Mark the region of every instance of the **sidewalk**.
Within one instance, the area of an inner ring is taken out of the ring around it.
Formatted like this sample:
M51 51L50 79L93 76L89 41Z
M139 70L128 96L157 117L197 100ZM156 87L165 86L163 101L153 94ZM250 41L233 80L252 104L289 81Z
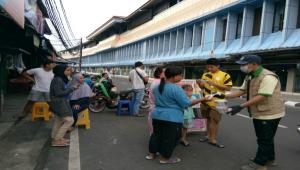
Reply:
M40 120L36 120L35 122L31 122L31 117L30 113L26 118L16 124L15 125L15 121L22 112L23 107L27 99L27 95L21 94L11 96L7 96L4 107L4 111L0 118L0 170L30 170L39 169L37 168L43 161L43 155L44 150L50 147L50 143L51 121L47 122Z

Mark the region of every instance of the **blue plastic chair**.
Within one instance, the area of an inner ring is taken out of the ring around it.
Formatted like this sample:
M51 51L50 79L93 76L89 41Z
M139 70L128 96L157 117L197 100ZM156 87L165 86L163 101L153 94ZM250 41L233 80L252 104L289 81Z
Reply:
M133 113L133 102L129 100L119 100L118 103L116 115L120 116L121 115L132 115ZM124 109L125 107L126 109L126 110Z

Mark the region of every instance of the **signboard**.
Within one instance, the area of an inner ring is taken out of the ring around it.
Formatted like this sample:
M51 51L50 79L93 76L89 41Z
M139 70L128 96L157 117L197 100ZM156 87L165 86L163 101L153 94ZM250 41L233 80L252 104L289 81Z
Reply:
M24 28L25 17L24 16L24 0L0 0L0 5L11 17L21 28Z

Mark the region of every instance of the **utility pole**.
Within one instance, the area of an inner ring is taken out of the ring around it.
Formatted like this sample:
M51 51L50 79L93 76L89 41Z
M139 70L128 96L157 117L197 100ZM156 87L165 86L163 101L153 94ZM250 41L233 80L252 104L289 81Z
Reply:
M80 44L79 51L80 49L79 54L79 72L81 72L82 56L82 37L80 40Z

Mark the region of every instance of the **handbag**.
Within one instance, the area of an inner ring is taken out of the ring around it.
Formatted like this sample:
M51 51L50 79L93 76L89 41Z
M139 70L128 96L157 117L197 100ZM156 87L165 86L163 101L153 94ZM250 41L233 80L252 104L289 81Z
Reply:
M145 85L149 84L148 83L140 73L135 69L135 70L138 75L142 80L144 84Z

